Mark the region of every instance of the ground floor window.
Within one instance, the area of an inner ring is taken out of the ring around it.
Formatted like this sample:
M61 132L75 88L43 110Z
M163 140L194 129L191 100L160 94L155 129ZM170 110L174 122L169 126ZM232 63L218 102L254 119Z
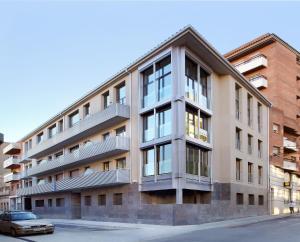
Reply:
M113 205L122 205L123 203L123 194L121 193L114 193L113 196Z
M237 193L236 196L236 204L239 205L243 205L244 201L243 198L243 194L241 193Z
M44 207L44 200L35 200L35 207Z
M255 203L255 201L254 194L249 194L248 197L248 204L250 205L254 205Z
M56 198L56 207L64 207L65 203L64 198Z
M259 195L258 198L258 204L260 205L264 205L264 196L263 195Z
M98 196L98 205L101 206L106 206L106 195L104 194L102 194Z
M84 198L84 202L85 206L91 206L91 196L85 196Z

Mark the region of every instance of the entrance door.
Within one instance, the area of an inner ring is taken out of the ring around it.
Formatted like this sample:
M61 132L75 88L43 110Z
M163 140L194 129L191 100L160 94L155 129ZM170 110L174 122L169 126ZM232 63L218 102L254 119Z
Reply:
M81 194L79 193L72 193L71 196L71 205L72 215L72 219L80 219L81 217Z
M27 211L31 211L32 209L31 198L29 197L25 197L24 200L24 209Z

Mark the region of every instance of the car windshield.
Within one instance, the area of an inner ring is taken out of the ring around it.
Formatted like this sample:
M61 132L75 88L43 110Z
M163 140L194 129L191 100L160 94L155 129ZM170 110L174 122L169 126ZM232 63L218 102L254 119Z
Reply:
M35 214L31 213L15 213L11 214L11 219L12 221L25 220L32 220L37 219L37 216Z

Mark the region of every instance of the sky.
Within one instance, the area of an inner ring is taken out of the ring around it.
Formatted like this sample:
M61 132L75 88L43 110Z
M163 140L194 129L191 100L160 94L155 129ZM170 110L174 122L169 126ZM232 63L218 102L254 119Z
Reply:
M236 2L202 2L192 1L138 2L112 1L108 2L92 1L6 1L0 1L0 132L4 133L6 141L13 142L17 141L82 96L97 86L131 62L145 53L188 24L192 25L222 54L258 36L268 32L275 33L295 48L300 50L300 37L299 18L300 2Z

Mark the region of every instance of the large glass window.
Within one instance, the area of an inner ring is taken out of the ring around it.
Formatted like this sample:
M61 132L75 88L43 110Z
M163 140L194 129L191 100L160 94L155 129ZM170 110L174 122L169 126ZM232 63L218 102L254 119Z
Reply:
M116 99L117 103L124 104L126 104L126 89L125 82L116 87Z
M199 131L198 123L199 125L198 118L198 114L197 110L187 107L186 110L186 134L189 136L194 138L198 138L198 129Z
M158 85L158 101L165 99L170 97L172 92L171 87L172 87L171 78L171 56L169 56L165 58L157 63L156 64L156 78Z
M157 158L158 170L158 174L170 173L171 171L171 167L172 153L171 144L166 144L158 146L157 147Z
M155 157L155 153L154 148L152 148L143 151L143 165L144 169L143 170L144 176L152 176L154 175L155 167L154 169Z
M52 126L48 128L48 138L52 138L56 133L57 131L56 124L52 125Z
M110 100L109 91L108 91L102 95L103 97L103 108L106 109L110 104Z
M209 106L208 105L208 79L209 75L206 71L201 68L200 69L200 95L200 104L205 107Z
M200 116L199 123L200 127L199 132L199 137L202 141L207 142L208 142L208 121L209 117L203 113L201 111Z
M44 139L44 133L42 132L38 134L37 137L37 144L41 143Z
M152 105L155 101L155 80L153 71L153 67L151 65L151 67L147 69L142 73L143 77L143 107L147 107Z
M122 137L126 136L126 126L123 126L117 129L116 130L116 136L121 136Z
M79 111L77 109L76 111L69 115L69 127L73 127L76 123L78 123L80 119L79 115Z
M188 145L187 143L186 150L186 173L196 175L200 174L199 173L199 148L195 147L196 146Z
M158 110L157 115L158 133L158 137L163 137L171 134L172 130L171 115L171 109L172 108L168 107L161 110Z
M185 59L185 70L186 82L185 89L186 97L194 101L197 101L198 99L198 87L197 68L197 64L187 57Z
M154 115L155 114L151 113L146 115L143 117L143 141L145 142L153 140L155 137L155 120Z

